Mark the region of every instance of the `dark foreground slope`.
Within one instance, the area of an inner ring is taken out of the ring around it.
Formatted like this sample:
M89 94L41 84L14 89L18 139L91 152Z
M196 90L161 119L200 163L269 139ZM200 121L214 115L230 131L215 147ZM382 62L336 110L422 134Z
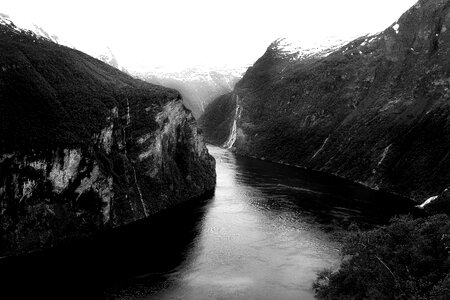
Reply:
M107 228L116 227L140 219L185 200L199 196L213 189L215 184L214 160L209 154L198 132L194 118L183 105L179 92L139 81L81 52L58 45L17 29L12 23L3 20L0 24L0 232L0 255L15 253L51 246L63 240L81 237Z
M236 86L233 93L223 99L234 99L235 110L227 108L228 115L222 117L221 100L215 101L200 121L207 136L215 143L230 139L217 133L236 133L233 148L239 153L282 162L299 165L334 174L377 188L381 188L396 192L418 200L441 193L449 185L450 179L450 54L450 1L421 0L390 27L377 35L361 37L328 55L309 56L299 60L281 50L278 42L273 43ZM233 130L233 122L214 122L220 119L227 120L231 116L236 122L236 130Z

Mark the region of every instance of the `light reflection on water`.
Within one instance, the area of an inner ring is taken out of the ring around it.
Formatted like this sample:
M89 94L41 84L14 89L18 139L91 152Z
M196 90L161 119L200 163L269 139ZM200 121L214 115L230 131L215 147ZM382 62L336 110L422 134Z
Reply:
M386 220L386 208L381 208L384 214L381 218L377 207L367 207L359 202L371 201L376 197L386 198L353 184L329 177L289 167L237 156L227 150L210 146L210 152L217 160L217 185L214 197L203 207L204 215L196 227L196 236L189 245L179 266L163 275L164 280L155 284L152 276L143 275L114 291L110 295L163 299L313 299L312 282L320 269L336 266L339 260L339 250L343 231L352 222L363 224L377 223ZM391 199L384 199L388 204Z
M325 234L314 230L290 211L271 210L264 200L266 196L257 188L246 185L236 174L240 174L232 154L216 149L211 149L218 159L218 179L216 193L209 207L202 225L202 230L196 246L190 254L192 258L188 266L182 266L175 274L180 280L176 286L155 296L159 298L170 298L181 296L192 299L211 298L209 297L272 299L277 298L310 298L312 279L317 270L335 264L338 258L337 245L329 240Z

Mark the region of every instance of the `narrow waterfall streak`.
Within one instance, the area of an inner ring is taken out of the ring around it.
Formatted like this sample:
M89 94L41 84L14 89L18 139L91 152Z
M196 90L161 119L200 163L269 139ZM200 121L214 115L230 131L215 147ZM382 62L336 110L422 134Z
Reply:
M128 128L131 122L130 111L129 102L128 98L126 98L127 106L127 114L126 125L123 129L123 135L124 147L124 151L125 155L127 155L127 151L126 134L126 128Z
M223 146L224 147L228 149L232 148L236 140L237 136L237 120L240 116L239 111L239 102L238 104L239 97L240 96L236 95L236 106L235 115L231 132L227 141Z
M127 121L126 125L128 126L129 125L131 121L130 112L130 107L128 98L126 98L127 104Z
M136 172L134 166L132 166L133 171L134 175L134 178L136 186L140 199L143 209L145 217L148 217L148 213L144 202L143 199L142 193L137 180Z
M131 200L128 196L128 193L127 195L126 193L125 198L128 202L130 206L131 211L132 211L134 217L136 215L135 210L133 204Z
M135 167L131 164L133 171L134 179L135 183L139 196L142 206L145 217L148 217L148 212L145 205L140 187L138 183ZM124 135L124 145L125 155L127 155L126 142L126 128L128 128L131 123L130 108L129 102L128 98L126 98L127 106L127 114L126 125L123 131ZM131 209L134 210L132 206L130 202Z
M312 157L311 160L315 158L324 148L329 139L329 135L324 141L320 148L318 149Z
M377 164L378 167L385 159L389 150L392 145L391 143L390 145L385 148L382 154L381 158Z

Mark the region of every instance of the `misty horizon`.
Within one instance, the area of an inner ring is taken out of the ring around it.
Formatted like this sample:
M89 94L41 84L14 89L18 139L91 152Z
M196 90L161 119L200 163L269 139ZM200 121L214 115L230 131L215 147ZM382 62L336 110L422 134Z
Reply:
M414 4L415 0L389 1L360 1L350 0L337 2L329 0L317 2L283 0L275 5L270 1L255 2L249 1L241 3L237 1L220 2L202 1L173 1L150 2L138 1L125 4L107 1L60 3L53 1L41 1L37 3L30 1L11 1L3 6L1 12L9 16L21 28L34 23L49 33L58 37L60 43L77 49L96 57L109 48L123 67L133 71L147 71L151 69L170 69L176 71L191 68L247 68L263 54L270 43L279 38L286 38L301 43L303 47L307 48L326 41L339 39L348 41L361 35L379 32L394 22L402 12Z

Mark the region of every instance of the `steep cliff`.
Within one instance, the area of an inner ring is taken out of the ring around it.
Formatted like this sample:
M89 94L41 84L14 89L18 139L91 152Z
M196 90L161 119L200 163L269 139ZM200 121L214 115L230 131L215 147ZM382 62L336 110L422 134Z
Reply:
M182 201L202 195L212 190L215 184L215 161L209 154L190 111L183 106L181 97L177 91L149 84L131 77L81 52L60 45L17 28L11 21L1 21L0 26L0 148L0 256L48 247L63 241L83 237L105 229L120 226L148 216Z
M450 183L450 100L450 0L421 0L384 31L378 34L359 38L339 48L313 54L307 51L294 53L283 50L279 41L274 42L260 59L250 68L231 94L221 97L236 109L229 108L227 115L218 117L222 112L220 99L214 102L199 122L211 141L223 143L231 132L235 135L230 146L239 153L320 170L357 181L374 188L381 188L405 195L419 201L441 193ZM214 122L210 120L231 120L236 121Z

